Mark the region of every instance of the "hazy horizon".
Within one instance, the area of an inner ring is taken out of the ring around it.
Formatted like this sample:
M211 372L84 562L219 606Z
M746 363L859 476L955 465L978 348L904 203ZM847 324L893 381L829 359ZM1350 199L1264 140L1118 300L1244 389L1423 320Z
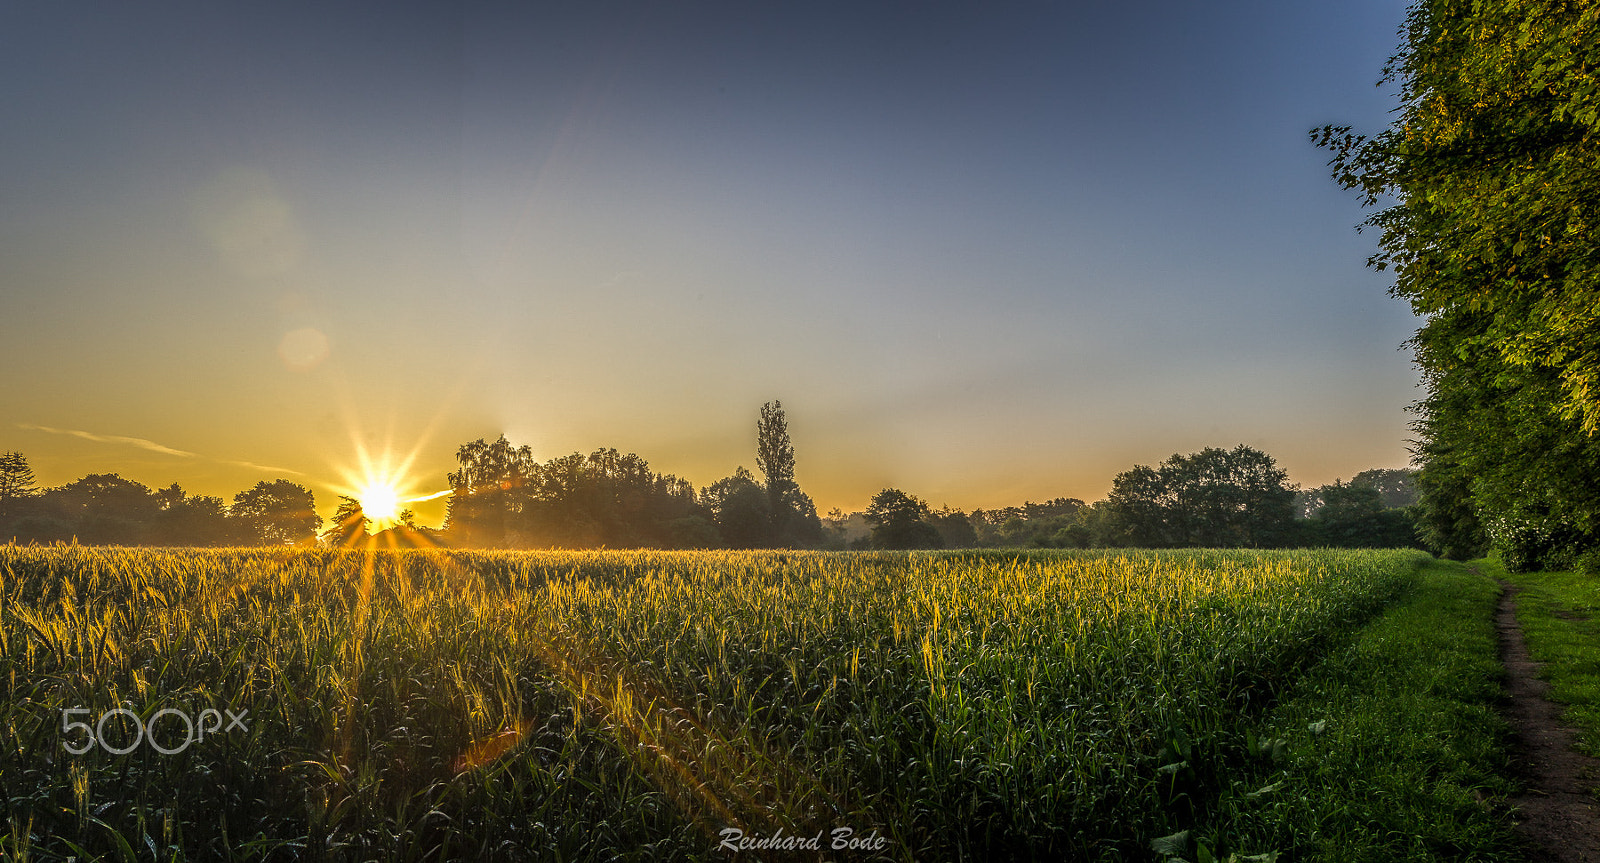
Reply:
M262 471L257 481L285 479L310 487L316 495L318 513L331 526L333 511L338 507L338 495L353 495L360 487L356 472L342 482L321 480L286 469ZM271 467L247 462L233 462L180 451L163 452L170 449L154 441L98 435L80 430L26 427L30 430L56 435L63 435L104 445L123 446L181 458L194 458L246 469ZM449 486L441 474L437 491L419 490L428 486L425 477L413 477L416 481L403 491L415 497L399 501L415 513L419 526L440 527L444 523ZM945 507L968 512L1022 505L1027 502L1042 503L1055 498L1077 498L1089 503L1103 499L1110 489L1114 477L1107 477L1102 493L1089 496L1065 493L1004 500L975 505L936 499L927 500L934 509ZM57 487L93 474L116 474L156 490L166 487L177 480L137 476L126 470L105 467L66 477L48 478L35 469L38 488ZM206 494L222 497L225 503L231 502L233 495L256 484L250 481L247 486L230 489L199 489L183 487L189 494ZM866 508L867 501L863 499L859 504L818 506L819 512L823 514L836 507L847 514L858 513ZM1409 465L1369 465L1333 479L1348 481L1361 471L1371 468L1404 467ZM1155 467L1171 456L1189 453L1169 453L1142 460L1139 464ZM1301 483L1292 474L1288 479L1289 484L1310 489L1326 483ZM701 490L720 476L703 481L686 476ZM755 473L753 458L739 464ZM1233 445L1219 442L1211 446L1227 449ZM915 489L902 489L923 498ZM648 462L648 453L637 453ZM1134 467L1132 462L1117 472ZM867 498L880 489L876 488L867 493ZM587 456L592 449L581 452Z

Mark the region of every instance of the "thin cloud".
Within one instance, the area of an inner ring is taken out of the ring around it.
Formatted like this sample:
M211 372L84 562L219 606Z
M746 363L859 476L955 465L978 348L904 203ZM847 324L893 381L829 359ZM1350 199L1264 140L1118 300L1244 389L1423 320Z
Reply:
M19 428L41 431L54 434L67 435L101 443L118 443L132 446L167 455L191 458L202 457L195 453L171 448L149 440L133 437L113 435L102 435L79 430L64 429L21 423L16 423Z
M95 442L127 445L166 455L185 458L195 458L218 463L238 466L270 473L285 473L300 476L307 476L303 472L287 468L261 465L245 461L215 458L166 446L146 439L117 435L105 435L79 430L57 428L25 423L15 423L18 428L74 437Z
M212 459L219 462L261 471L271 473L283 473L292 474L300 476L308 476L303 472L292 469L282 467L261 465L245 461Z

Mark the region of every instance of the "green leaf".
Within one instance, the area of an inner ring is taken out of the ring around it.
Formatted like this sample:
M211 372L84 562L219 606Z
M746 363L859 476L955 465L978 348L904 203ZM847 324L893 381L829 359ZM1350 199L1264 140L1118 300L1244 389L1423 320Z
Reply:
M1285 784L1287 780L1281 780L1245 794L1247 798L1256 798L1261 796L1281 789Z
M1190 831L1186 830L1152 840L1151 846L1152 850L1166 858L1178 857L1185 853L1189 844Z

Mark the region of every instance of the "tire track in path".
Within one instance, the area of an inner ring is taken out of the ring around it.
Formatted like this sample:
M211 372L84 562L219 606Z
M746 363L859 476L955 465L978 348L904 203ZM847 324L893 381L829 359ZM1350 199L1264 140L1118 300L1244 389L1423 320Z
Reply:
M1496 622L1510 703L1504 714L1516 731L1517 742L1512 761L1525 792L1506 801L1515 808L1516 831L1540 853L1534 860L1562 863L1600 863L1600 806L1593 793L1600 777L1600 760L1579 753L1575 748L1576 734L1561 721L1562 706L1548 699L1549 684L1537 676L1541 664L1532 660L1515 614L1516 596L1522 588L1502 580Z

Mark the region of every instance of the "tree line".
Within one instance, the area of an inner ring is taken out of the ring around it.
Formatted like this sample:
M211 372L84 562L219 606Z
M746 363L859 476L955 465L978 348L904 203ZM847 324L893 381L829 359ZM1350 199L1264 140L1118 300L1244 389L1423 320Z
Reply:
M494 548L846 548L913 549L992 547L1389 547L1415 545L1416 490L1410 470L1371 470L1345 482L1304 490L1290 486L1270 455L1244 446L1173 456L1156 467L1139 465L1118 475L1107 499L1090 504L1068 497L989 510L934 509L915 495L891 487L878 492L861 513L830 512L824 520L795 480L795 454L781 402L763 404L756 426L755 473L743 468L698 490L687 480L654 471L641 456L608 448L538 461L528 445L478 439L458 447L443 529L416 526L408 510L393 527L374 535L359 500L342 496L331 525L323 532L311 490L282 479L259 483L225 503L218 497L187 495L177 484L156 491L112 474L98 474L40 492L21 453L0 455L0 536L15 542L139 545L299 545Z
M741 466L731 475L697 491L688 480L653 471L643 458L609 448L537 462L528 446L516 446L502 435L495 441L476 440L460 447L455 455L460 468L447 476L451 489L445 526L439 538L443 544L487 548L708 548L815 547L821 540L821 527L813 501L801 491L794 478L795 456L781 402L763 404L756 426L755 461L760 477Z
M176 482L158 491L114 474L92 474L58 487L40 490L23 453L0 453L0 541L45 544L76 541L83 544L108 545L220 546L310 544L322 519L316 514L311 490L287 480L263 481L233 496L231 504L219 497L187 494Z
M1116 476L1108 498L1089 504L1071 497L988 511L933 510L926 502L897 488L877 493L865 512L847 516L835 509L824 522L828 547L889 549L987 547L1072 548L1121 547L1424 547L1416 531L1417 497L1412 470L1365 470L1351 480L1303 490L1287 484L1287 476L1266 453L1241 445L1231 450L1211 448L1187 455L1175 454L1157 467L1137 466Z
M538 462L527 445L519 446L502 437L465 443L455 453L459 468L446 476L451 489L444 528L437 530L415 525L409 511L400 514L398 525L375 535L358 499L342 496L331 526L323 532L311 490L287 480L264 481L234 496L231 505L217 497L189 495L176 484L157 491L114 474L94 474L56 488L39 489L24 455L16 452L0 455L0 541L35 543L77 542L87 544L213 546L245 545L430 546L474 548L728 548L817 547L822 541L821 527L814 504L794 480L795 456L781 402L763 404L756 425L755 461L760 477L743 468L699 491L687 480L653 471L643 457L609 448Z

